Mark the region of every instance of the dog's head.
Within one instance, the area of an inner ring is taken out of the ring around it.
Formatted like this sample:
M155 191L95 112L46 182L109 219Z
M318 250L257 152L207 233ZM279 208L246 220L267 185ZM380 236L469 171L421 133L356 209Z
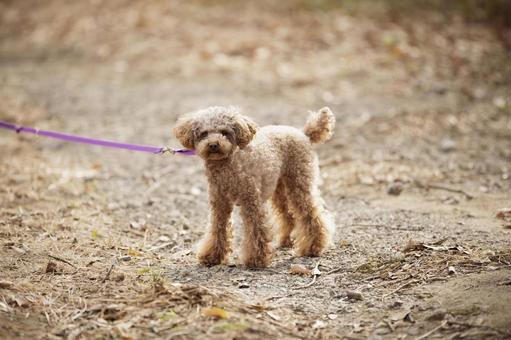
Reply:
M241 150L248 145L254 136L258 128L256 124L248 118L242 115L234 107L212 107L183 116L179 119L174 129L174 133L176 137L185 148L194 149L201 158L214 161L219 160L226 159L231 156L238 146Z

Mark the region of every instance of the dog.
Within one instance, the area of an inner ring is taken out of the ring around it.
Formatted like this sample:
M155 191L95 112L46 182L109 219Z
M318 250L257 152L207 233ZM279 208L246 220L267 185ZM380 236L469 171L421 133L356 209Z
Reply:
M243 115L234 107L215 106L182 116L178 120L174 129L175 136L185 148L192 149L204 160L209 189L210 221L209 231L199 247L198 258L203 265L210 266L225 263L232 248L232 231L231 214L235 205L239 206L243 222L242 261L249 268L266 267L270 264L272 252L271 246L272 234L269 224L269 215L266 202L270 200L279 223L278 247L294 247L299 256L319 256L328 245L331 229L317 185L319 170L316 154L312 151L312 144L324 142L331 138L335 125L335 117L327 106L316 112L311 112L303 130L288 126L266 126L261 128L249 118Z

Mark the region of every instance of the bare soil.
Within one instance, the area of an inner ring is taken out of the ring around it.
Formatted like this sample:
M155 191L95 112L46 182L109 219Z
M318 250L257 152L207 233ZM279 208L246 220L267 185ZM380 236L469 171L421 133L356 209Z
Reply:
M322 173L322 193L337 226L333 246L320 258L301 258L286 250L276 250L271 267L254 271L239 265L236 250L229 265L202 268L194 258L194 248L208 226L207 185L199 158L144 154L66 143L0 130L0 338L177 338L284 338L416 339L435 338L511 338L511 216L497 211L511 206L511 59L492 29L480 23L466 22L457 14L428 11L391 17L383 8L319 7L306 2L135 2L115 1L9 1L0 3L0 120L99 138L154 145L178 145L169 133L178 115L210 105L238 105L259 124L303 125L308 111L329 105L339 120L332 141L317 147ZM297 276L292 265L302 265L312 272Z

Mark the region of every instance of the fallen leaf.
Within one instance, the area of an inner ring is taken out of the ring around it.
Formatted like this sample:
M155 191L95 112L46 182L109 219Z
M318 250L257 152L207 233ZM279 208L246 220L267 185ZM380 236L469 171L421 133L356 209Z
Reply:
M5 289L10 289L13 285L13 283L9 281L0 281L0 288Z
M299 275L309 275L311 274L311 270L307 268L303 265L299 264L292 264L290 267L290 271L289 269L290 274Z
M203 315L208 317L212 317L220 319L228 319L229 317L228 313L223 309L218 307L209 307L211 308L207 308L203 309Z
M501 208L503 209L499 209L496 214L496 217L500 219L506 219L510 218L511 220L511 208Z
M403 249L403 252L408 252L425 249L424 245L422 242L418 242L411 239L407 241L407 243Z
M45 273L53 273L57 272L57 264L55 262L49 261L47 264L45 271Z

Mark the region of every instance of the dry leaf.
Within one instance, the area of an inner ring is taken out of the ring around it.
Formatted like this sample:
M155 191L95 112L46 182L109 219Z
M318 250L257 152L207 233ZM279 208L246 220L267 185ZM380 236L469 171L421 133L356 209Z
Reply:
M409 252L417 250L421 250L425 249L424 245L422 242L418 242L410 239L405 246L403 250L403 252Z
M57 264L55 262L49 261L47 264L45 271L45 273L53 273L57 272Z
M511 208L502 208L504 209L499 209L496 214L496 217L500 219L511 219Z
M229 317L228 313L224 310L222 308L216 307L209 307L211 308L207 308L203 309L203 315L208 317L212 317L220 319L228 319Z
M299 264L292 264L290 267L290 271L289 269L290 274L301 275L309 275L311 274L311 270L307 268L303 265Z
M7 281L0 281L0 288L4 289L8 289L12 287L13 286L13 282Z

